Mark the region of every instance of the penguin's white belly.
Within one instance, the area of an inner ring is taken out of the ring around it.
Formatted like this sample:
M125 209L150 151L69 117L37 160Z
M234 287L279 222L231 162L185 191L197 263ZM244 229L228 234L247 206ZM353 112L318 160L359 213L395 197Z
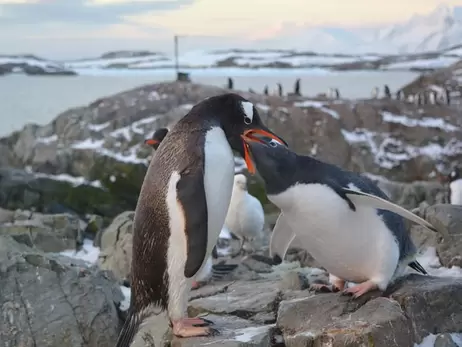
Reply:
M450 183L450 203L456 205L462 205L462 179L458 179Z
M225 221L230 203L233 188L234 178L234 155L223 130L219 127L213 127L205 134L204 159L204 186L207 205L207 212L208 218L207 222L208 232L208 239L206 257L210 255L213 248L216 244ZM203 260L202 268L205 264L207 258Z
M312 184L308 185L298 185L276 196L269 196L270 200L281 208L288 222L295 233L300 246L307 250L329 273L345 280L357 283L372 279L382 283L388 282L396 269L399 257L399 249L394 237L380 217L373 208L356 205L356 212L351 210L344 200L328 187L320 184Z

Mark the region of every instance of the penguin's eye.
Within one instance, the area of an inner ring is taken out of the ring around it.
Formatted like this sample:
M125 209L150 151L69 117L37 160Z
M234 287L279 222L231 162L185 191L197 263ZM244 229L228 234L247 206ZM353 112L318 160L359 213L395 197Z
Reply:
M275 140L271 140L269 143L270 146L274 148L278 146L278 144Z
M246 125L250 125L252 122L252 121L249 117L245 116L244 118L244 122Z

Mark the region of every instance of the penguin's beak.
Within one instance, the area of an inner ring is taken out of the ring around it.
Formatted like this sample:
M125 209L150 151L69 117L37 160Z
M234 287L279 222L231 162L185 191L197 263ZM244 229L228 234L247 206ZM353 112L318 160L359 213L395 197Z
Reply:
M158 145L160 142L158 140L152 139L148 139L143 142L147 145L151 146Z
M284 140L270 131L265 129L259 128L253 128L251 129L245 130L241 137L243 141L244 153L244 159L246 163L248 170L250 174L254 175L256 171L255 166L251 158L248 142L257 142L265 144L266 142L256 136L258 135L267 138L272 139L286 146L288 145Z

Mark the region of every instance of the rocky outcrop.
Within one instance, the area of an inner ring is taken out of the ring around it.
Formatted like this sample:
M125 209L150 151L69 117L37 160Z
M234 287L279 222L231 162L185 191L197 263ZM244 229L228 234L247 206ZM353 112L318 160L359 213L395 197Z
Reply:
M427 220L438 229L438 233L433 233L418 226L414 225L411 230L414 239L419 248L424 249L430 247L435 247L438 256L443 266L448 267L457 266L462 267L462 206L446 204L439 204L431 206L424 204L415 212L419 215Z
M117 308L124 297L110 273L102 272L95 268L89 268L83 263L66 258L46 254L18 243L10 237L0 236L0 286L1 290L0 301L1 312L0 319L0 345L10 347L16 346L33 347L39 346L48 347L109 347L115 345L120 325Z
M22 210L12 211L0 209L0 236L10 236L18 242L45 252L58 252L70 249L75 249L83 243L83 239L85 226L76 215L62 214L49 215L27 211Z
M8 184L8 203L0 197L0 206L9 209L36 207L40 211L46 211L53 196L62 204L80 214L89 213L112 217L126 210L133 210L152 150L142 144L158 127L171 126L188 112L192 106L207 97L227 92L221 88L188 83L173 82L148 85L98 100L87 106L71 109L61 114L46 126L30 125L6 138L0 139L0 166L21 169L26 167L30 172L41 175L36 185L31 178L22 179L27 182ZM351 170L371 173L404 182L432 179L437 171L448 167L462 159L462 133L460 129L460 118L454 109L442 107L421 107L393 100L367 100L357 101L307 100L303 97L286 99L242 92L241 94L253 102L267 125L287 140L296 152L312 155ZM11 174L3 174L0 186L11 181ZM257 197L266 203L260 181ZM31 192L31 185L40 192ZM44 193L42 186L48 188Z
M14 72L15 73L23 72L27 75L40 75L63 76L68 76L77 75L77 73L61 64L43 59L32 55L12 55L10 56L0 56L0 75Z

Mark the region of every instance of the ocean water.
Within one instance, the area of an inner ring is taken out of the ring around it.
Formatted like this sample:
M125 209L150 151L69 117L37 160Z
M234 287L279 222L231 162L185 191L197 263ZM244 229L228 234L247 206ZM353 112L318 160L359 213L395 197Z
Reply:
M61 112L73 107L87 105L96 99L146 84L172 80L174 76L174 70L107 71L94 69L80 71L83 75L75 76L62 76L58 77L42 76L9 75L0 77L0 136L4 136L15 130L19 130L27 123L46 124ZM354 99L370 97L372 89L376 86L382 90L384 84L388 84L392 91L408 83L417 77L418 73L397 71L366 71L332 72L320 69L303 70L297 69L287 70L264 69L260 70L227 69L192 70L191 75L194 82L222 86L226 85L228 76L234 78L234 89L246 90L250 88L261 93L267 84L271 93L277 91L277 83L281 83L285 93L292 91L296 78L301 78L301 90L303 95L312 96L325 92L331 87L338 88L342 97Z

